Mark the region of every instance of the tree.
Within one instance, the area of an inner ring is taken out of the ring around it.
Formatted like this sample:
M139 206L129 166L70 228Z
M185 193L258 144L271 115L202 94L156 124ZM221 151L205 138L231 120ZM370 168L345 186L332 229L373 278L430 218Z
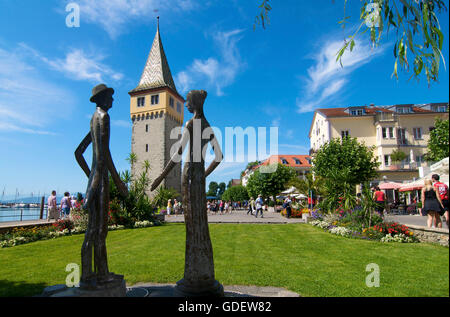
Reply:
M374 148L365 146L363 143L359 143L355 138L346 137L341 140L337 138L326 143L313 155L313 171L315 175L324 179L324 184L325 198L321 203L322 208L329 211L334 211L341 207L347 210L352 209L356 204L355 189L356 185L369 181L377 176L377 169L380 164L374 156Z
M228 201L237 202L241 202L249 199L247 190L244 186L240 185L239 185L228 188L223 194L222 197L223 200Z
M449 119L444 120L440 118L436 118L435 123L435 127L430 133L430 138L428 142L428 150L425 156L426 161L434 162L442 160L444 158L449 156Z
M391 154L391 162L399 164L397 163L399 163L407 158L407 155L402 151L398 149L395 149Z
M156 194L153 200L153 204L157 207L161 208L162 207L166 207L169 199L175 199L181 195L174 189L164 187L160 187L156 190Z
M371 180L377 176L377 169L380 164L374 154L374 147L368 147L363 143L359 143L356 138L345 137L341 140L336 138L324 144L313 156L313 171L317 176L330 179L330 178L341 184L346 183L353 185L359 184Z
M312 191L315 195L321 195L322 197L323 191L323 181L324 180L319 177L314 177L312 173L308 173L307 175L306 173L305 179L296 177L292 179L288 182L288 186L292 186L296 188L298 192L305 195L309 197Z
M341 48L337 53L337 60L342 64L342 58L346 51L352 51L356 45L355 40L357 35L369 32L371 45L376 46L380 43L383 34L388 35L390 28L396 29L396 40L393 52L395 60L393 74L398 80L398 65L407 72L412 66L413 70L412 77L419 78L420 74L425 73L428 84L432 81L438 80L441 57L445 68L445 60L442 52L444 37L438 20L437 13L446 12L447 8L443 0L369 0L360 1L361 9L359 18L360 22L354 34L348 37ZM269 13L272 9L270 5L270 0L259 0L259 5L260 12L256 17L254 26L261 24L264 29L269 22ZM344 0L344 19L338 23L345 27L351 17L346 15L347 0Z
M218 190L217 195L219 198L220 199L225 191L226 189L226 184L223 182L221 182L218 186Z
M218 192L219 186L217 182L213 181L209 183L209 188L207 194L207 196L212 196L216 197Z
M261 173L260 169L257 169L249 178L247 185L247 189L249 196L256 198L260 194L265 198L274 197L281 192L286 189L286 185L292 178L297 177L296 173L292 168L278 163L277 167L273 173Z

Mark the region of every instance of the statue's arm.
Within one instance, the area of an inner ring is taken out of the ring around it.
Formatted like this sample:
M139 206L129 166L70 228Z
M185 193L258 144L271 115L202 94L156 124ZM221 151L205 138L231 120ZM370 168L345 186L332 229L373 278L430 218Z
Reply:
M88 133L77 148L75 152L75 157L78 163L89 179L90 175L90 170L88 165L83 156L83 154L91 143L92 142L91 133Z
M211 136L210 143L212 147L215 154L215 158L208 168L205 173L205 177L208 177L216 168L221 162L223 159L223 154L220 147L219 143L214 133L212 132L211 131Z
M186 125L185 129L184 129L179 147L177 152L175 152L168 163L159 177L155 179L151 186L151 191L155 190L170 172L176 164L180 162L180 156L182 155L183 151L188 143L190 138L189 129L189 127L191 123L191 121L189 121Z

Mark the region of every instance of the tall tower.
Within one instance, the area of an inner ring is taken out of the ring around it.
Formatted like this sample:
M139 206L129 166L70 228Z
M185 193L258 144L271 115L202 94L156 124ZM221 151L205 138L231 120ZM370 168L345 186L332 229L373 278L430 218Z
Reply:
M184 113L183 105L186 100L177 92L162 44L160 34L158 17L157 31L143 72L137 87L129 92L130 98L130 112L132 123L132 153L136 154L137 160L132 169L132 175L137 178L143 170L144 161L148 160L150 164L149 178L151 182L159 176L170 159L170 149L177 140L170 138L170 132L176 127L183 125ZM161 186L172 188L181 193L181 161L173 169ZM148 192L149 197L153 197L154 193Z

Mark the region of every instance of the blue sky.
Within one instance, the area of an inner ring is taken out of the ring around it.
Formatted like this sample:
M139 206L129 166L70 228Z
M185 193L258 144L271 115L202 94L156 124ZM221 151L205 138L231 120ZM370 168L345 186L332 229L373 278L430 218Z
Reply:
M449 100L448 71L442 67L440 81L428 87L425 79L408 81L410 74L401 72L399 82L392 78L394 32L384 38L380 46L372 50L367 36L358 39L355 51L346 55L342 69L333 58L344 39L356 25L359 14L360 1L349 1L346 15L353 17L345 31L338 24L344 14L342 1L303 1L293 0L273 1L269 27L265 30L259 27L253 29L254 17L258 12L256 0L154 0L78 1L48 0L44 1L0 0L0 194L14 195L17 187L21 196L49 193L53 188L59 191L84 192L87 182L72 153L89 130L89 120L95 108L89 101L91 90L96 84L103 82L115 89L115 101L111 111L111 151L118 171L128 169L127 157L131 149L131 123L129 119L129 91L137 86L156 31L156 16L160 15L160 27L163 44L177 88L183 96L191 89L204 89L209 91L204 110L210 123L222 131L227 127L279 127L279 154L307 154L309 149L308 133L314 109L322 107L338 107L351 105L442 102ZM226 183L232 178L238 178L246 162L223 163L208 179ZM66 5L72 2L80 6L80 28L66 27ZM448 15L443 13L439 18L445 36L444 55L448 68ZM87 151L84 156L89 164L91 152ZM192 116L187 112L185 121Z

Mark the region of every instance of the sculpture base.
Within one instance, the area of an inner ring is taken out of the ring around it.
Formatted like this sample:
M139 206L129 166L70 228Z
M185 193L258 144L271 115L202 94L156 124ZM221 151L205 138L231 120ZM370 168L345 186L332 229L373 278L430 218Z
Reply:
M110 274L106 280L100 281L97 282L95 278L83 283L83 282L80 283L80 287L67 288L65 285L60 285L48 287L44 290L42 296L49 297L125 297L127 292L126 283L122 275Z
M209 286L199 286L187 285L186 281L183 279L178 282L174 289L174 296L177 297L224 297L224 288L222 284L220 284L216 279L213 284Z

